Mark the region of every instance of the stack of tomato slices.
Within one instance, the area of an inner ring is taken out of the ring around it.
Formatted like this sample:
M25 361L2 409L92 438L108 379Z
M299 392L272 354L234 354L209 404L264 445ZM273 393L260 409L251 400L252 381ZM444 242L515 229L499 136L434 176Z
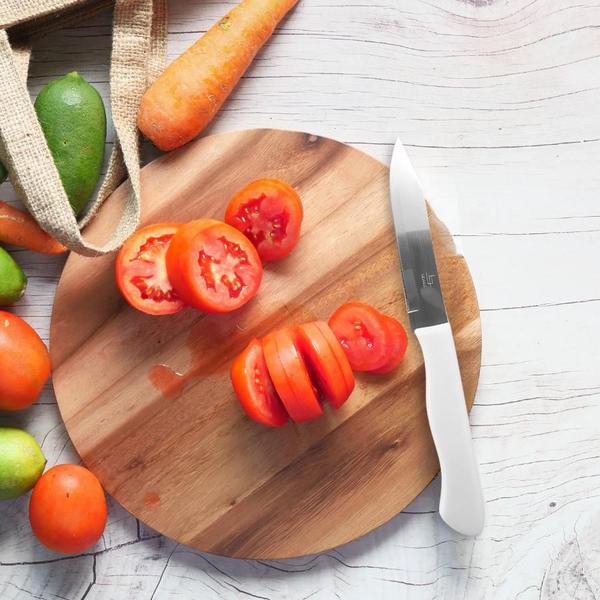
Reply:
M248 416L259 423L276 427L284 425L290 418L297 423L315 419L323 414L322 400L326 400L337 409L347 400L354 388L354 378L348 359L327 323L318 321L305 324L295 328L283 328L270 333L261 341L255 338L233 363L231 370L232 383L242 407Z
M186 224L162 223L151 225L138 230L123 246L116 260L116 280L123 297L135 308L150 315L164 315L177 313L188 305L204 312L221 313L233 311L244 305L257 293L263 274L262 262L282 259L290 253L299 239L303 214L302 203L296 191L288 184L277 180L261 179L250 183L237 193L230 201L225 214L225 222L209 219L194 220Z
M353 370L380 373L390 372L400 364L406 352L407 340L405 330L398 321L381 313L370 305L352 302L340 307L331 318L329 324L322 321L310 322L294 328L282 328L268 334L263 340L253 339L244 351L235 360L231 369L231 381L242 408L251 419L265 425L276 427L283 426L290 418L297 423L314 420L323 414L323 399L335 409L341 407L351 395L355 385Z

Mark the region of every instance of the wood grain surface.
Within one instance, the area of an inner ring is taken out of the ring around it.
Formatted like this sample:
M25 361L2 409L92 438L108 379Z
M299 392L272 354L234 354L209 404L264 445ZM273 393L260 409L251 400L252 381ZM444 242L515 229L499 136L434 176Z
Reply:
M306 130L344 141L387 164L397 135L404 141L436 212L448 226L471 271L479 299L483 336L481 376L470 418L487 502L486 528L477 538L465 538L448 529L438 517L439 477L434 480L401 514L357 541L314 556L284 561L247 561L210 555L163 537L109 498L109 517L103 537L92 550L72 556L60 556L39 545L28 522L28 496L0 503L0 595L3 600L58 600L239 600L244 597L280 600L586 600L600 596L599 558L600 398L600 273L598 269L600 168L600 54L598 50L600 0L372 0L301 0L260 54L212 125L211 132L267 127ZM111 13L107 12L36 41L28 85L33 97L52 79L75 69L98 88L107 103ZM51 307L65 259L10 248L29 278L27 292L13 309L48 341ZM50 382L37 404L18 414L0 414L0 425L22 427L37 438L50 465L81 461L68 438ZM233 6L232 0L169 0L169 57L173 59ZM9 182L0 186L0 197L18 205L18 199ZM145 144L145 161L157 155ZM113 143L110 121L107 152Z
M156 318L136 312L123 301L114 283L114 256L91 260L71 254L57 289L50 340L57 400L70 437L84 462L97 474L107 491L141 520L167 536L199 549L235 557L282 558L316 553L361 537L399 512L435 477L438 467L425 413L423 358L413 334L402 366L390 376L362 376L348 404L311 423L273 430L249 421L241 412L231 388L228 369L232 359L253 337L266 335L273 327L326 318L341 304L351 299L368 302L408 325L389 206L387 168L365 154L339 142L303 133L264 129L208 136L143 168L144 223L222 217L229 198L249 181L263 177L281 177L300 192L306 210L301 239L290 258L268 266L258 297L244 309L227 315L208 315L189 309L175 316ZM469 405L473 400L480 368L481 336L477 300L468 269L444 226L433 216L432 222L441 282L455 336ZM104 236L112 224L111 208L118 207L128 192L127 183L115 193L107 210L95 220L89 235Z

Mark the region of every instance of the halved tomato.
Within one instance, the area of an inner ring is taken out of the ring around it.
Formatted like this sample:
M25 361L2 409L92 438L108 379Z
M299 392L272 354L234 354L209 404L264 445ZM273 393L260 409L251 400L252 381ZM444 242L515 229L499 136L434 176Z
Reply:
M295 422L299 423L317 418L323 414L323 410L311 380L309 372L303 358L298 349L293 329L285 328L271 333L264 338L263 347L266 365L276 390L289 415Z
M128 239L119 252L115 264L116 282L123 296L131 306L145 313L155 315L163 315L176 313L182 310L185 304L174 290L169 279L165 262L166 253L172 239L181 225L173 223L160 223L141 228Z
M353 371L371 371L381 368L389 361L391 346L390 335L382 314L372 306L356 302L350 302L337 309L329 320L329 325L345 352Z
M171 242L166 257L167 268L170 279L177 294L189 305L206 312L220 313L232 311L244 305L255 295L261 282L263 270L261 262L256 250L248 239L236 229L222 222L205 219L201 219L181 226Z
M346 373L344 373L336 355L322 332L322 325L329 329L325 322L313 322L300 325L297 329L298 346L309 367L324 398L335 408L339 408L348 398L354 386L354 378L348 360L344 354L337 340L330 329L331 335L335 344L339 348L343 358ZM352 381L352 386L348 387L346 378L348 371Z
M262 344L258 339L253 339L244 351L234 360L230 373L233 386L243 410L253 420L268 426L277 427L283 426L288 420L288 414L276 392L266 366Z
M382 374L390 372L398 367L405 355L408 343L406 332L404 328L400 322L394 318L383 315L385 323L387 327L391 342L390 345L390 354L387 362L381 367L372 371L374 373Z
M242 232L254 245L263 261L273 261L281 259L289 254L299 239L303 213L302 203L296 191L288 184L282 181L273 179L261 179L252 182L236 193L228 205L224 221Z

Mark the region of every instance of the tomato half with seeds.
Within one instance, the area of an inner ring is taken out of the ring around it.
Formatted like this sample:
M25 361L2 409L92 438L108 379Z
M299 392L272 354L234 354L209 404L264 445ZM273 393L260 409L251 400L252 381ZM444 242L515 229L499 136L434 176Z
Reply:
M292 329L284 328L271 333L263 339L263 348L266 365L276 390L290 417L297 423L316 419L324 413L305 362L298 348L295 334Z
M307 363L320 391L325 399L335 408L339 408L348 398L354 387L354 378L348 360L335 337L325 322L313 322L301 325L297 329L298 346ZM329 331L334 343L340 350L343 361L339 361L329 341L323 333L326 327ZM348 385L348 379L351 379L351 385Z
M404 358L407 349L408 341L406 331L400 322L394 318L383 315L386 326L387 326L390 339L390 349L388 361L381 367L372 371L374 373L383 374L388 373L397 368Z
M337 309L329 320L329 325L343 348L354 371L373 371L382 367L389 361L391 346L390 334L383 315L375 308L366 304L355 302L350 302Z
M298 194L288 183L274 179L261 179L252 182L239 191L230 201L225 214L225 222L242 232L255 246L262 260L267 261L275 261L283 258L291 252L299 239L303 214L302 203Z
M248 302L256 294L262 278L262 264L256 250L249 240L238 230L222 222L212 220L202 219L181 226L173 238L167 252L166 261L169 278L178 296L186 303L202 311L214 313L225 313L239 308Z
M123 296L131 306L147 314L156 315L174 314L182 310L185 304L174 291L168 276L165 261L166 252L172 239L180 225L173 223L160 223L141 228L128 239L118 253L115 265L116 282Z
M274 387L266 366L262 344L258 339L253 339L243 352L233 362L230 373L232 384L241 405L246 414L253 420L264 425L275 427L283 426L288 420L288 415Z

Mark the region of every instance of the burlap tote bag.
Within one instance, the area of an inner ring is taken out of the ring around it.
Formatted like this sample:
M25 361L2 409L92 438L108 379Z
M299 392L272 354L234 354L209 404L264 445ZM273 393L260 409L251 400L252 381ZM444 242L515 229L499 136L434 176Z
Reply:
M114 251L138 227L140 216L140 186L139 137L136 125L136 118L141 96L149 84L163 69L166 43L166 0L0 0L0 132L0 157L9 170L12 183L23 201L40 226L72 251L88 256L95 256ZM70 205L35 113L26 85L31 42L34 37L70 23L75 24L92 13L113 4L113 40L110 69L111 110L116 135L106 174L96 198L90 203L83 218L78 222ZM81 229L94 215L104 200L128 174L130 185L130 192L123 206L120 219L110 239L102 247L91 243L82 236Z

